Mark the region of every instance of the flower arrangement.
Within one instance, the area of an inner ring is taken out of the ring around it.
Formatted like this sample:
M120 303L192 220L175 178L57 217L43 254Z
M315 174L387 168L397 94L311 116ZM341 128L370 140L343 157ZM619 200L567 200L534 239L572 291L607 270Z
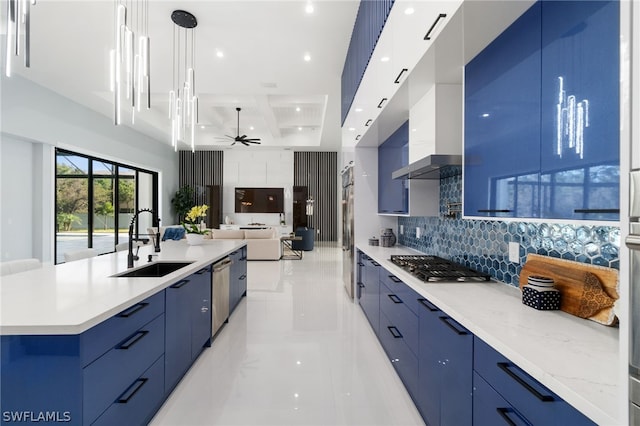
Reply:
M201 223L206 214L208 207L207 205L202 205L200 206L195 206L190 209L185 216L185 220L182 224L184 228L188 234L199 234L203 235L208 233L209 231L201 228Z

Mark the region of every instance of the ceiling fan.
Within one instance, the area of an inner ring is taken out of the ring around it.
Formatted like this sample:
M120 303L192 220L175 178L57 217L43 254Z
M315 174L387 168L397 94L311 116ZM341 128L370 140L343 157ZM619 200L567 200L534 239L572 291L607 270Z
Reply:
M244 135L240 136L239 133L239 117L241 109L241 108L237 107L236 109L238 117L237 122L237 134L235 137L228 135L224 135L227 137L232 139L233 141L232 146L239 142L246 146L249 146L249 144L261 144L260 139L258 138L247 138L247 135Z

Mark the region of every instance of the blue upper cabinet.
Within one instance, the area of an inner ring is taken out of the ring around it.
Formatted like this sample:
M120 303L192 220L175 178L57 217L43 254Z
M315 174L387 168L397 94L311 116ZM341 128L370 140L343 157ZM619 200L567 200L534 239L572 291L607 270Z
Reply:
M541 204L542 216L549 218L619 220L619 3L614 1L562 1L542 3L542 130L541 157Z
M407 214L409 210L409 202L408 185L406 179L392 179L392 173L397 170L408 164L408 154L409 122L407 121L402 125L382 144L378 147L378 213L385 214Z
M468 216L603 220L619 220L619 4L615 1L542 1L536 3L465 67L465 120L464 213Z
M471 216L512 217L537 217L538 205L537 197L540 165L539 150L540 143L541 9L540 4L535 4L467 65L465 71L465 119L464 214Z

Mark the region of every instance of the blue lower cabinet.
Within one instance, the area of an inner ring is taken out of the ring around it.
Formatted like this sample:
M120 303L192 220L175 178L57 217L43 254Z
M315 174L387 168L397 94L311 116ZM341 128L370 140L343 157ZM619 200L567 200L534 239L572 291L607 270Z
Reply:
M164 400L163 383L164 385L164 357L160 356L153 364L152 366L132 381L128 387L120 394L117 397L113 403L92 425L98 426L129 425L143 425L148 423L159 408Z
M358 298L360 306L364 312L376 335L379 335L380 325L380 282L378 277L380 265L371 258L365 255L363 258L363 274L362 279L358 284Z
M530 423L534 425L594 425L591 421L567 403L480 339L476 337L474 345L474 370L502 396L523 417Z
M503 424L515 426L531 426L520 413L519 413L496 391L478 374L474 372L473 379L473 426L493 426Z
M191 364L192 357L191 350L191 315L190 317L191 296L189 289L190 281L185 279L180 281L166 289L166 306L165 316L166 320L165 343L165 391L168 393L172 390L187 370Z
M230 279L229 296L230 314L235 309L243 297L246 296L247 284L246 246L245 246L229 254L229 257L233 262L230 268Z
M409 340L403 334L403 329L387 317L384 312L380 312L380 341L392 364L398 375L411 396L415 399L418 394L418 361L417 357L412 351L409 346Z
M425 299L421 299L422 309L420 316L419 390L417 406L426 422L430 425L467 425L472 423L472 382L473 360L473 335L467 330Z
M164 315L161 315L120 342L108 352L87 366L83 371L83 385L84 389L83 408L83 423L90 424L116 400L123 391L149 367L149 359L155 360L164 353Z
M211 337L211 311L212 295L211 291L212 287L212 266L210 265L191 275L194 279L194 285L192 297L191 318L191 357L193 361L202 351L205 346L208 345Z

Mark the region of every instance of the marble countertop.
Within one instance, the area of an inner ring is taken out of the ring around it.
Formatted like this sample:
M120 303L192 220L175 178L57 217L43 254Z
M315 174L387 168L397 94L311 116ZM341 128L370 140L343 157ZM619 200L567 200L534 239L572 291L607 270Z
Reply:
M88 329L180 280L245 245L241 240L205 240L202 245L192 246L183 241L162 241L161 252L154 256L153 261L193 261L193 263L161 278L125 278L112 276L127 270L127 255L126 251L79 260L58 265L45 265L41 268L2 277L0 285L0 335L29 335L80 334ZM147 264L148 254L155 254L151 245L141 247L139 254L140 260L135 262L135 268Z
M619 346L618 329L606 326L559 311L539 311L522 304L520 288L497 282L457 283L424 283L388 260L392 254L413 254L420 253L411 249L399 246L389 248L370 246L365 242L356 246L443 311L599 425L619 425L619 361Z

